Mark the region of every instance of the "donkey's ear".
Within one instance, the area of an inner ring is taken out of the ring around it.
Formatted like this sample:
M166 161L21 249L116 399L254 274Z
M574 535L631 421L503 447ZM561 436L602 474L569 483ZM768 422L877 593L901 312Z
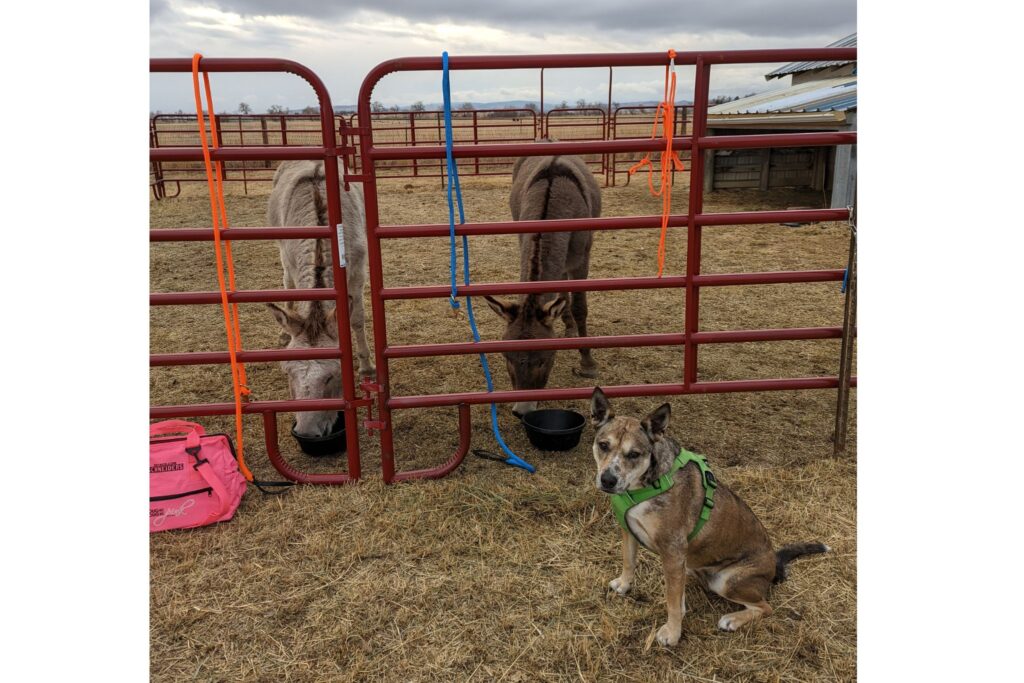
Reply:
M302 330L302 321L292 311L278 306L272 303L266 303L267 308L269 309L278 323L286 333L293 337L298 336Z
M669 403L665 403L660 406L652 413L643 419L641 423L642 427L652 439L658 439L664 435L668 425L671 412L671 407Z
M548 326L553 326L554 322L561 316L565 309L566 303L566 298L559 297L541 307L541 322Z
M591 419L592 423L595 427L599 427L615 416L605 394L599 387L596 386L592 394L591 405Z
M519 311L519 305L514 303L510 304L505 304L489 296L484 297L490 308L507 321L511 322L515 320Z

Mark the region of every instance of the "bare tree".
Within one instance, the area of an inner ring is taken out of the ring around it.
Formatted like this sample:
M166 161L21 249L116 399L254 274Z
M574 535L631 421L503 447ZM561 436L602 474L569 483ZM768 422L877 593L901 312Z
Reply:
M535 113L538 111L538 106L535 102L530 102L526 104L524 108L531 111Z
M410 110L416 112L420 112L425 111L425 104L421 101L417 101L411 105Z
M238 106L238 113L243 115L247 115L252 113L252 109L250 105L242 101Z
M301 112L302 114L307 115L316 115L320 113L320 108L313 106L306 106Z
M371 112L377 113L386 111L387 109L381 102L377 101L373 101L371 104Z
M282 105L274 104L267 108L266 113L269 114L283 114L287 112L287 111Z

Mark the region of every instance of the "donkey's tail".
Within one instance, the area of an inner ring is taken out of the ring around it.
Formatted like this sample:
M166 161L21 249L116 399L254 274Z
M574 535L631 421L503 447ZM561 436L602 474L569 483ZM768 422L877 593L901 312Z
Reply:
M798 557L810 554L822 554L830 551L829 546L818 542L810 542L808 543L802 543L788 544L781 547L776 553L776 568L775 577L772 583L780 583L787 578L788 564Z

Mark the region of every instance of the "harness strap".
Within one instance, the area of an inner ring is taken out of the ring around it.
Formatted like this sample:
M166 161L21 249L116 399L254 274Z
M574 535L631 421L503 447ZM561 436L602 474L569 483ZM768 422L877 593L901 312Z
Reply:
M696 464L700 471L704 493L704 501L699 517L692 530L687 537L688 542L694 539L709 519L714 505L714 492L718 485L717 481L704 456L681 449L668 472L660 477L652 486L612 495L611 502L613 512L619 525L636 538L626 519L627 512L633 507L664 493L674 486L676 472L692 462Z

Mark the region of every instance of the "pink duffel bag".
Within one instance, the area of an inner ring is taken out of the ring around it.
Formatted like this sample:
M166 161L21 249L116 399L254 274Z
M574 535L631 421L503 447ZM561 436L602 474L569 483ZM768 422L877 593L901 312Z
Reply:
M206 435L202 425L180 420L169 420L150 425L150 532L202 526L231 519L246 489L246 480L239 471L232 443L225 434ZM168 437L173 434L183 434L186 436Z

